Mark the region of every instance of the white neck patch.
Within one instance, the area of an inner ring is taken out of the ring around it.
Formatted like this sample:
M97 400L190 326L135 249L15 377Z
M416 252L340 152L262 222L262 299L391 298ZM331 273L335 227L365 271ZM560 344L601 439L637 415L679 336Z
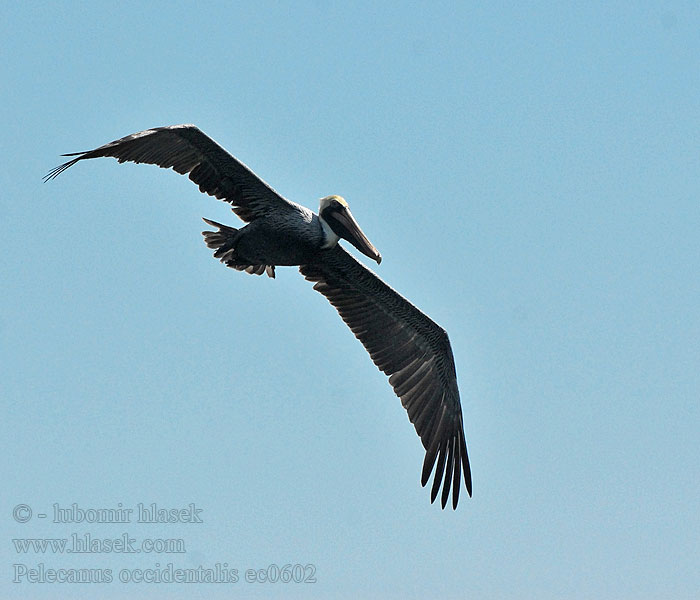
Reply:
M325 239L324 244L320 247L323 249L329 249L334 247L338 242L340 238L331 228L322 217L318 217L320 222L323 230Z

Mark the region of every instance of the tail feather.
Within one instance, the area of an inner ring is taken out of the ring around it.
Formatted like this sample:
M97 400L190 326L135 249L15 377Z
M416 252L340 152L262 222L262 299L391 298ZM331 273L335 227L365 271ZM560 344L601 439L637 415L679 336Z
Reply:
M214 256L221 259L225 253L233 250L237 238L238 230L234 228L230 227L208 219L202 219L208 224L219 229L219 231L206 231L202 232L207 246L212 249L216 249Z
M218 231L203 231L204 240L207 246L215 251L214 256L227 266L240 271L245 271L251 274L259 275L266 273L269 277L274 278L275 274L274 265L269 265L259 264L253 265L249 264L244 261L238 261L236 255L236 246L241 233L238 229L225 225L219 223L215 221L203 218L206 223L218 229Z

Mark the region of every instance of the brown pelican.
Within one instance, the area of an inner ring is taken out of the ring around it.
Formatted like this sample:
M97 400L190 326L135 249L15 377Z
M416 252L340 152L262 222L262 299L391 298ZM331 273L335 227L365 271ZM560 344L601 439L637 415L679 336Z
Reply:
M453 356L447 333L426 315L382 281L341 247L338 242L341 237L379 264L382 257L362 231L350 211L347 202L337 195L321 198L319 214L284 198L194 125L177 125L141 131L104 145L94 150L63 155L76 157L50 171L44 178L49 181L80 160L101 157L114 157L120 162L148 163L189 175L200 191L230 203L233 211L248 225L237 229L205 219L216 231L203 232L207 244L225 265L250 273L274 277L275 266L294 265L327 298L369 353L376 366L389 376L389 382L400 399L426 450L420 483L425 486L435 466L431 497L433 503L442 485L441 504L444 509L452 489L452 507L457 507L462 471L468 493L473 493Z

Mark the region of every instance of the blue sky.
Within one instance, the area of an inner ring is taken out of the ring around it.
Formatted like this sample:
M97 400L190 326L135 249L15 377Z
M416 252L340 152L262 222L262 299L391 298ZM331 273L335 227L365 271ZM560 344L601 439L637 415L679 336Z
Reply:
M381 3L97 3L6 4L0 18L3 212L1 321L3 418L1 595L5 598L287 598L697 598L699 553L700 229L700 12L697 3ZM321 196L341 193L383 258L378 274L448 330L455 355L474 482L474 498L463 495L457 511L441 511L419 484L423 448L391 388L332 308L294 269L279 269L276 281L230 271L213 259L201 240L202 216L237 226L235 214L175 173L103 159L79 164L48 185L40 179L67 152L86 150L143 128L194 122L288 198L315 209ZM70 538L71 534L185 540L185 554L71 554L18 553L12 538ZM155 503L168 509L193 504L202 509L202 524L60 524L36 517L57 505L102 508ZM146 569L171 562L184 569L226 563L242 577L237 584L128 584L117 581L121 569ZM112 568L115 582L91 585L12 583L16 563L34 569L41 562L48 568ZM247 583L244 571L274 564L314 564L315 584ZM30 522L15 522L11 511L21 503L33 508Z

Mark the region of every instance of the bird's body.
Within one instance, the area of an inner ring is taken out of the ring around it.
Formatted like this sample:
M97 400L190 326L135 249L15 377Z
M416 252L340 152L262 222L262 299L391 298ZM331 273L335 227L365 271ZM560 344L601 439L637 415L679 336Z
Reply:
M248 224L238 229L207 220L217 231L203 232L207 244L226 266L258 275L265 273L274 278L275 266L297 266L304 277L315 283L314 288L326 297L367 350L378 368L385 372L421 438L426 451L421 481L424 486L437 463L430 497L433 502L442 486L441 502L444 509L451 490L453 508L457 507L462 473L468 491L471 496L471 475L467 453L453 355L446 332L423 313L345 251L337 242L342 237L379 264L381 256L364 234L352 215L345 200L338 196L327 196L321 200L318 214L281 196L246 167L193 125L177 125L146 130L120 139L90 151L68 155L77 157L52 170L45 179L52 179L79 160L110 155L122 162L148 163L189 175L201 191L231 203L235 213Z
M306 210L306 214L300 211L293 221L289 219L278 220L271 217L254 221L239 230L241 236L237 249L238 256L245 262L252 264L259 264L281 266L298 266L313 261L324 242L323 230L318 216Z
M314 260L325 240L322 225L318 216L301 205L297 205L285 215L273 214L257 219L237 230L227 227L235 247L235 259L231 255L230 266L237 268L243 268L259 266L298 266ZM218 227L220 225L207 220L208 223ZM216 245L209 245L213 248L220 248ZM223 257L222 253L216 257ZM211 238L207 238L208 243Z

